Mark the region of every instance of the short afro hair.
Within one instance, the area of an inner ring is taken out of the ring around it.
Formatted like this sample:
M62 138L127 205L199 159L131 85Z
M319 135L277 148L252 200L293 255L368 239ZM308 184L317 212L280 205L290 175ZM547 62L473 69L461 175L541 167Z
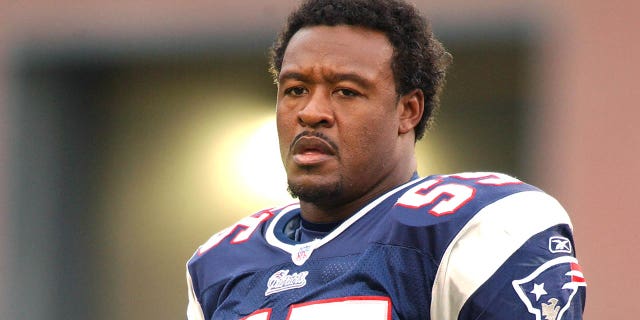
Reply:
M272 46L270 54L270 70L276 82L282 66L283 58L289 42L295 33L302 28L321 25L333 26L340 25L358 26L384 33L394 49L391 66L395 81L397 94L401 96L419 88L424 94L425 111L421 119L414 129L416 140L421 139L432 121L432 117L439 105L439 95L444 86L446 70L452 59L441 43L434 36L428 21L418 11L415 7L401 0L305 0L289 17L285 26Z

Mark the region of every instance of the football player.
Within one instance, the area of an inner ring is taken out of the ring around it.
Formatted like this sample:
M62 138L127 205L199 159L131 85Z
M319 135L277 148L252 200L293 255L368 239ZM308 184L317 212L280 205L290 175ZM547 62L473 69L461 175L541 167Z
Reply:
M582 318L586 283L575 254L570 220L561 205L545 192L502 173L476 172L418 177L414 147L417 140L421 139L436 107L450 56L432 34L429 25L413 6L399 0L307 0L291 14L272 51L272 71L277 83L277 124L282 160L287 174L290 191L300 202L257 212L218 233L201 246L187 264L189 303L187 312L189 320L232 319L260 320L375 319L573 320Z

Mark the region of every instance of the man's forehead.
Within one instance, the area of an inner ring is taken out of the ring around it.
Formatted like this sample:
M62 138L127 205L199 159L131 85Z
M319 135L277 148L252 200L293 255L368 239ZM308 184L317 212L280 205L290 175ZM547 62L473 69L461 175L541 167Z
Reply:
M349 74L359 74L363 72L382 72L390 69L393 50L389 42L383 33L359 27L341 25L337 26L315 26L302 28L291 38L284 55L281 71L281 75L290 73L294 75L298 73L319 72L327 73L327 76L333 76L342 77Z
M347 45L362 42L362 40L367 40L371 42L377 42L380 47L387 47L392 48L387 36L384 32L361 26L341 24L336 25L321 25L305 26L294 33L289 41L287 48L291 45L291 43L305 38L310 37L317 41L322 41L328 43L334 43L340 45Z

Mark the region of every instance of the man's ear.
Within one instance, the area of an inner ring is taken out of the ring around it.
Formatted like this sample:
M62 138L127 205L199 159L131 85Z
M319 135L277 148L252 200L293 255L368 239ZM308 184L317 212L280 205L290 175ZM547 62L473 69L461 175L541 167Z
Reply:
M398 104L399 124L398 134L406 134L415 128L420 121L424 111L424 95L421 89L416 89L400 97Z

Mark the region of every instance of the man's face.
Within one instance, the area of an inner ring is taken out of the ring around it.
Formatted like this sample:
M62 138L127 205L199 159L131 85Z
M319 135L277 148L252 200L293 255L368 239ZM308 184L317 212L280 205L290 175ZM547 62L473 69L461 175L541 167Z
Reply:
M301 29L291 39L285 52L278 82L277 123L281 155L286 171L291 192L303 201L322 206L335 206L367 196L400 165L398 159L398 101L391 65L393 48L383 33L357 27L341 26L314 26Z

